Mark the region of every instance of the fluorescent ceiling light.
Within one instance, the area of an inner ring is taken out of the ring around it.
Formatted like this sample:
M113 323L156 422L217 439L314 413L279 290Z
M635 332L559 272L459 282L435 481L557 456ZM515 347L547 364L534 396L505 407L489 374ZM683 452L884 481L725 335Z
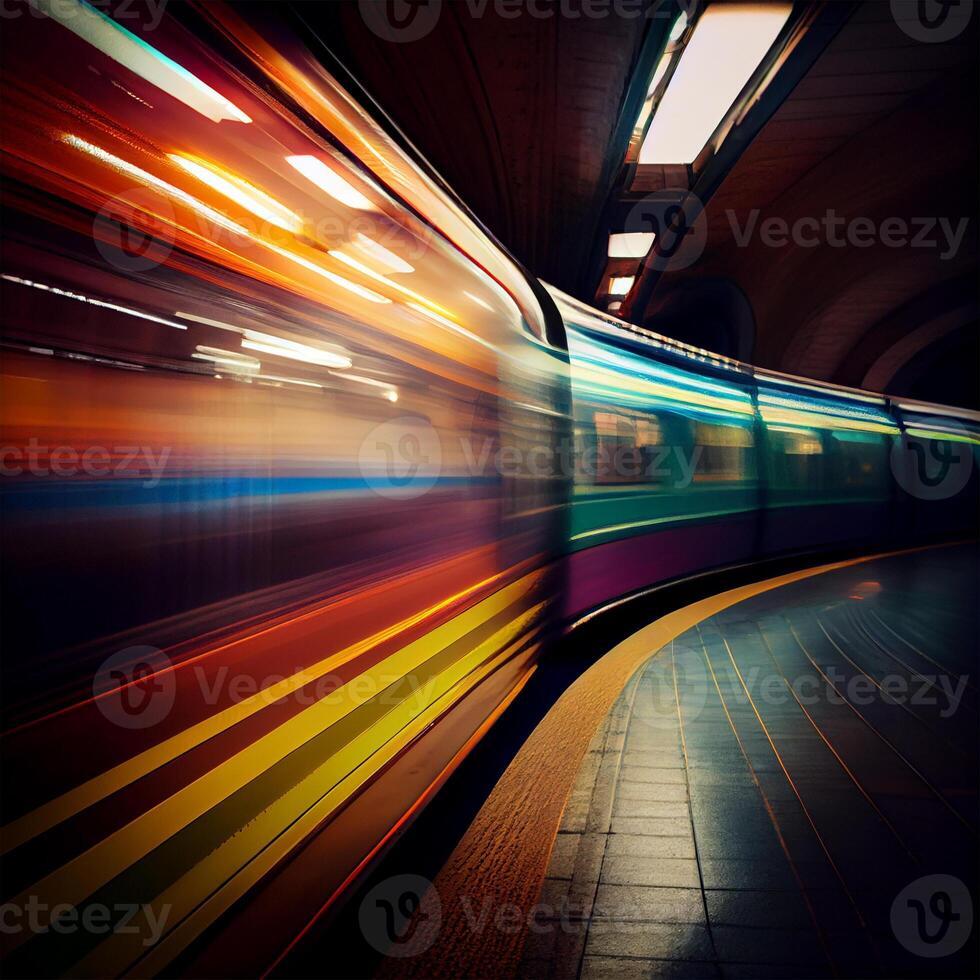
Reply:
M689 164L696 159L776 39L792 9L791 3L727 3L709 5L697 22L645 137L639 155L639 164Z
M636 232L610 234L607 253L609 258L639 258L645 256L649 251L653 244L655 237L655 233Z
M615 296L626 296L635 281L635 276L626 276L624 277L611 277L609 282L608 294Z
M226 98L168 57L122 27L109 17L82 0L31 0L32 5L112 59L156 87L215 122L227 119L250 124L251 119Z
M303 227L302 219L283 205L246 181L211 164L180 155L171 153L168 157L180 167L200 180L222 195L237 203L254 215L275 226L294 233L300 232Z
M335 368L349 368L352 364L351 358L335 352L266 334L261 332L245 329L242 347L246 349L313 364Z
M616 301L608 304L607 309L610 312L615 312L621 309L622 305L622 301Z
M411 273L415 271L414 267L402 259L396 254L364 234L357 232L354 236L354 244L359 250L373 258L392 273Z
M286 158L287 162L311 182L332 197L351 208L359 210L369 210L374 208L369 200L342 177L316 157L307 155L294 155Z

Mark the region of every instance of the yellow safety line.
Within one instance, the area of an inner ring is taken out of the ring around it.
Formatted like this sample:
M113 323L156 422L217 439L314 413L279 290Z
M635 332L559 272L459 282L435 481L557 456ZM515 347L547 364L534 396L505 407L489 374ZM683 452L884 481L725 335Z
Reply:
M46 904L65 903L77 906L82 900L217 804L391 684L412 671L447 646L510 605L528 591L542 575L538 571L506 587L468 611L412 643L301 712L48 875L10 901L23 907L31 896ZM365 687L365 678L374 678L372 697L364 697L359 691ZM27 937L12 937L12 947Z
M497 574L471 586L306 668L207 718L72 789L10 823L0 831L0 854L5 854L78 813L225 731L259 711L324 676L355 657L405 631L467 596L493 583L502 574Z
M541 603L508 623L460 661L439 675L371 727L353 740L221 844L152 902L156 909L168 908L172 930L138 965L133 962L146 951L141 934L117 934L109 937L71 970L73 976L114 976L132 966L138 976L156 975L267 872L438 716L513 653L508 649L545 605Z

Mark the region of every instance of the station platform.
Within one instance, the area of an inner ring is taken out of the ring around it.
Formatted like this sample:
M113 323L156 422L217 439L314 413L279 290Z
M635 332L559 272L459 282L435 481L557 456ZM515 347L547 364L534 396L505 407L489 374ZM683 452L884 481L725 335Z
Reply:
M664 616L613 647L568 688L523 746L432 884L442 912L420 955L382 964L379 975L552 978L977 976L977 548L959 544L829 564L731 590ZM473 908L518 910L515 928L476 928Z
M977 826L976 551L964 546L890 557L813 576L735 604L681 634L637 671L594 738L562 818L541 897L578 926L530 934L519 975L533 977L976 976L976 941L970 896L976 896Z

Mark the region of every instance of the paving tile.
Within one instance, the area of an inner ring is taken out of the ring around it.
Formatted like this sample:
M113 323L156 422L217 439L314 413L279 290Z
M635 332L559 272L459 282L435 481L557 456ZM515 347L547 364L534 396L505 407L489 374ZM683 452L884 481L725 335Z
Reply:
M799 885L791 870L788 862L736 860L722 859L705 859L700 863L705 889L742 889L799 892Z
M643 800L628 796L618 796L613 807L613 816L631 817L684 818L690 821L690 810L686 800L678 801Z
M607 856L603 864L601 881L611 884L678 887L683 888L700 888L700 879L696 860L688 859L631 856L613 857Z
M827 960L816 934L811 931L793 930L759 929L731 926L712 926L712 936L720 962L775 964L792 964L824 970Z
M621 778L619 785L619 790L624 798L668 802L681 802L686 804L688 797L687 786L681 782L632 782L627 779Z
M617 800L624 799L650 801L674 802L686 804L687 800L687 790L685 784L679 783L635 782L626 780L621 776L616 789Z
M623 753L622 762L623 766L632 766L664 768L685 768L685 759L680 750L670 750L658 749L654 751L628 751Z
M813 921L802 898L798 893L783 892L735 890L712 890L705 890L705 899L711 924L753 927L766 929L779 928L813 928Z
M716 966L712 963L699 963L687 961L654 960L638 959L618 959L606 957L587 957L583 962L581 980L657 980L662 977L666 980L701 980L701 978L716 978L720 976Z
M559 879L545 878L537 902L541 906L555 910L557 916L558 911L568 907L568 896L571 885L571 881L567 879Z
M655 858L675 858L694 859L696 855L693 837L668 837L644 835L618 834L610 834L606 846L606 859L628 856Z
M652 975L652 964L645 960L621 959L602 957L588 957L583 960L580 976L582 980L648 980Z
M691 825L689 817L667 817L663 818L631 817L614 816L612 820L612 833L643 834L654 836L691 836Z
M625 956L648 959L695 960L707 961L715 959L709 932L704 926L685 923L661 923L598 919L593 922L589 932L585 950L586 956Z
M578 833L559 833L556 837L553 847L548 867L548 876L554 878L570 879L574 870L576 854L582 835Z
M550 980L578 980L586 941L586 933L585 929L570 931L563 929L557 933L555 951L553 956Z
M704 910L701 892L696 889L610 885L600 883L595 903L594 914L596 918L614 918L668 922L681 922L705 924Z
M677 768L668 768L656 766L638 766L624 762L621 771L621 780L625 783L637 782L641 783L666 784L679 784L686 785L687 779L683 767Z
M818 964L804 965L784 964L780 965L757 963L719 963L722 977L734 980L819 980L835 976L829 967ZM845 976L865 976L864 972L854 974L841 974Z
M785 861L784 853L774 832L770 829L767 833L757 832L753 834L742 833L738 828L713 828L709 831L705 827L696 824L696 830L700 855L704 860L721 859L756 860L778 862Z
M576 855L576 861L570 886L566 897L567 907L573 914L590 915L600 875L607 839L606 835L584 834L580 840Z

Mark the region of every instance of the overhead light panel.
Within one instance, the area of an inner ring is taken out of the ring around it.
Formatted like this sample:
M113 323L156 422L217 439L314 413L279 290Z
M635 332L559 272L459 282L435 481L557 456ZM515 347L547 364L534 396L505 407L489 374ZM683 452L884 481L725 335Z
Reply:
M330 196L349 207L358 210L372 210L373 206L370 201L347 181L316 157L308 155L295 155L286 157L287 162L312 183Z
M640 258L646 256L653 244L655 237L655 233L638 232L610 233L608 245L608 258Z
M615 276L610 278L608 292L612 296L626 296L631 288L635 280L635 276L631 276L617 277Z
M648 130L639 153L639 164L690 164L696 159L777 38L792 9L792 3L727 3L709 5L697 22Z

